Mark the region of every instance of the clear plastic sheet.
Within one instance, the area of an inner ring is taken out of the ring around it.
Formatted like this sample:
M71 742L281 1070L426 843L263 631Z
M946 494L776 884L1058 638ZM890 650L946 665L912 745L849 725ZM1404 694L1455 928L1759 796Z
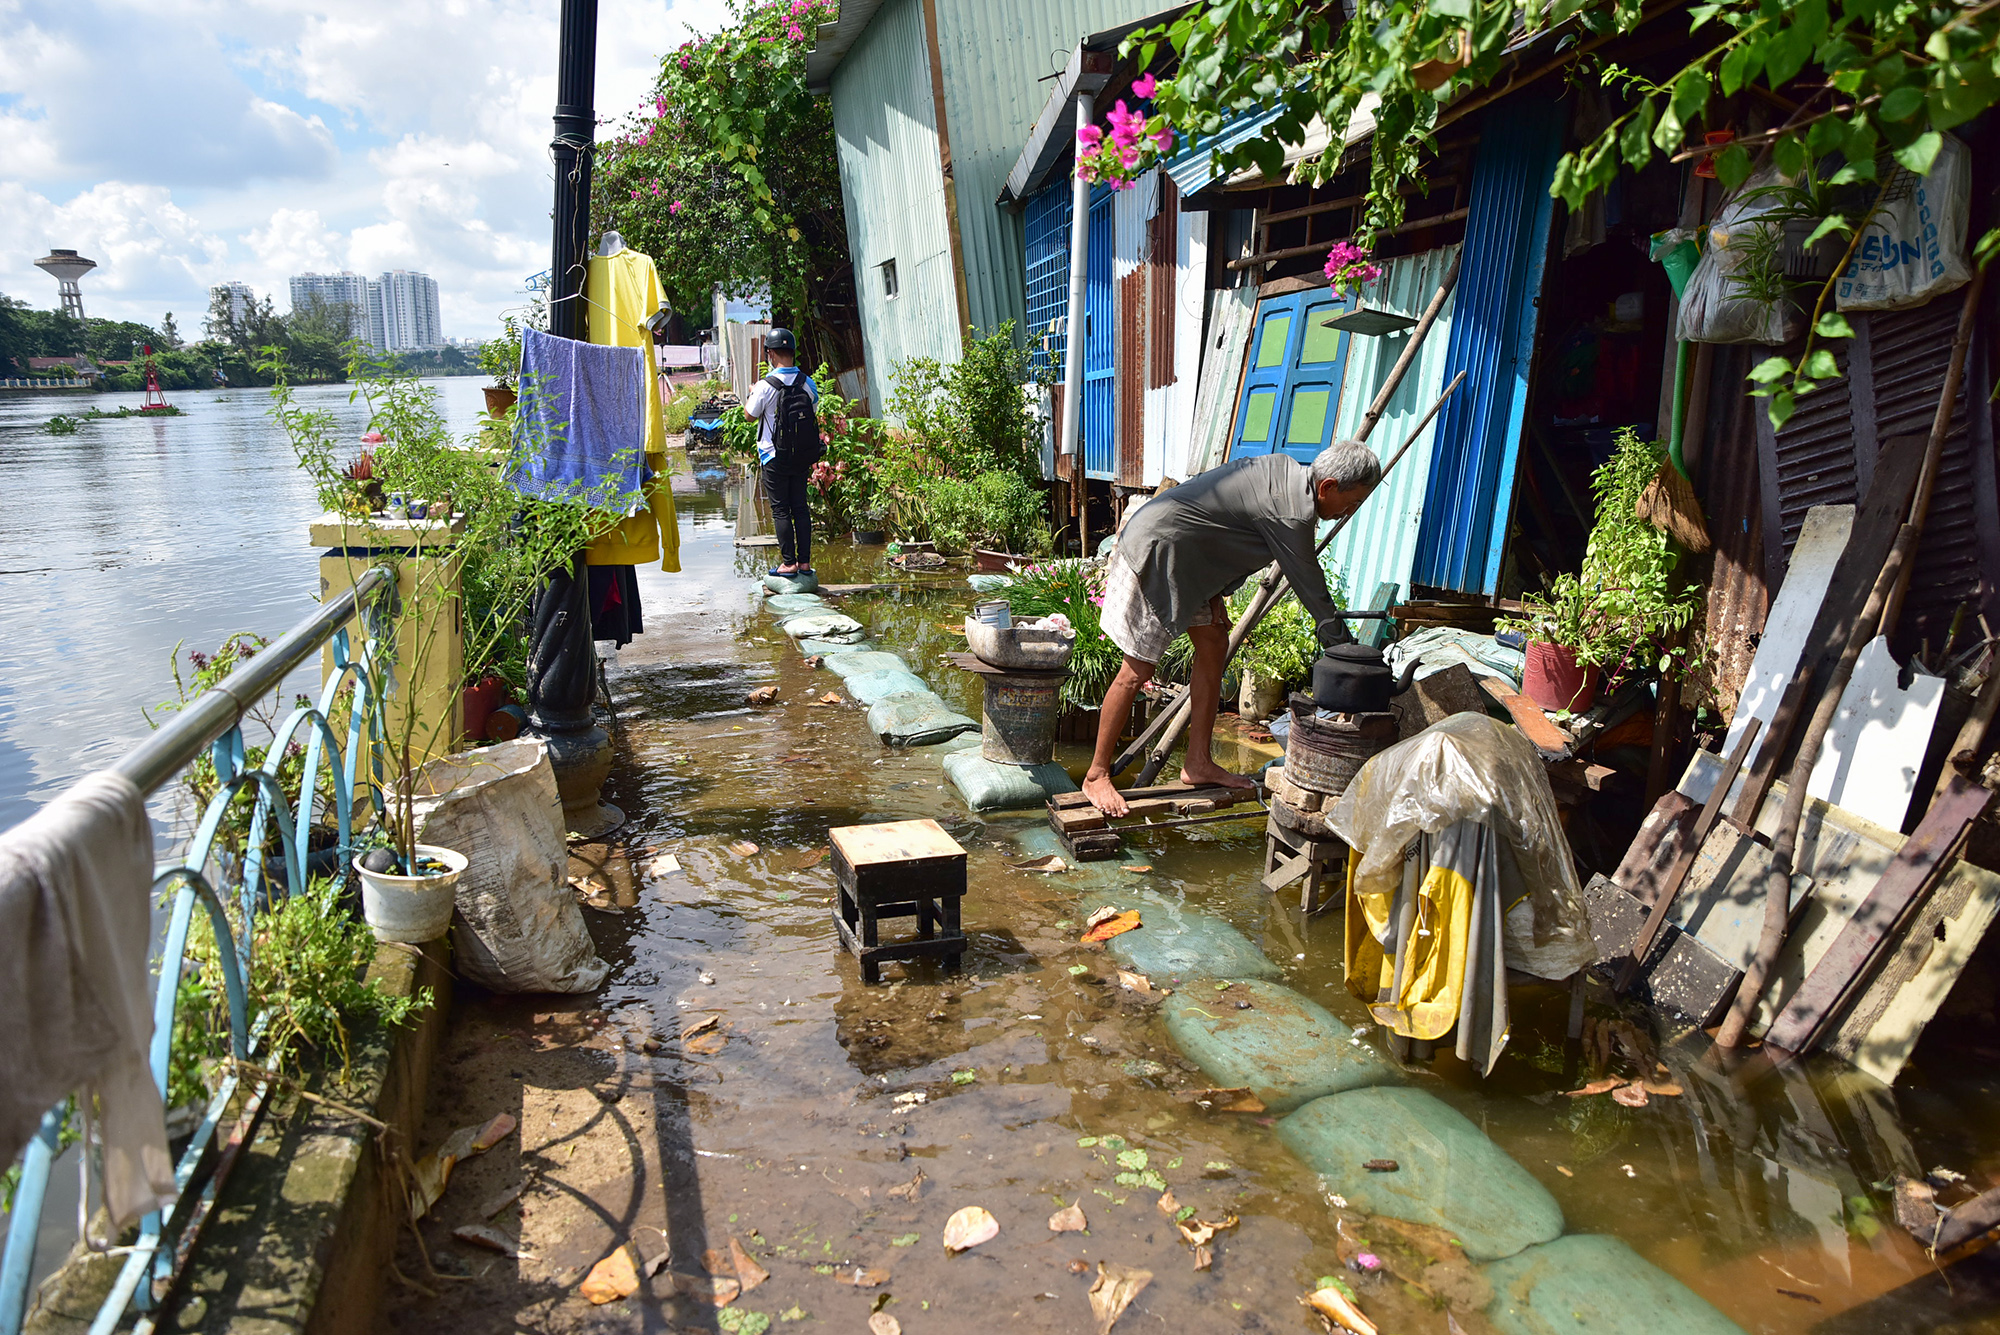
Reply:
M1587 909L1542 760L1515 728L1485 715L1458 713L1369 759L1324 820L1360 856L1349 873L1354 894L1394 896L1402 880L1405 851L1419 835L1437 835L1458 821L1479 821L1495 834L1511 857L1501 856L1502 902L1510 906L1525 898L1532 911L1531 929L1523 935L1520 910L1507 914L1507 966L1544 977L1566 977L1594 959Z

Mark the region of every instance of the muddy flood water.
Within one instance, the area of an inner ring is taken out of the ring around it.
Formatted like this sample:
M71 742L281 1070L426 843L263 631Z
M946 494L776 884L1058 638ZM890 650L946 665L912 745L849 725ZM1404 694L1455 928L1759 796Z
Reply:
M1346 1207L1281 1143L1273 1115L1208 1112L1178 1096L1210 1084L1166 1039L1162 1007L1221 1004L1211 982L1156 977L1165 999L1125 989L1103 950L1080 944L1083 893L1142 889L1228 921L1276 963L1284 983L1321 1003L1380 1051L1382 1037L1343 986L1340 911L1302 919L1295 897L1262 890L1262 820L1216 824L1138 838L1128 859L1042 876L1009 865L1052 848L1040 816L970 817L932 752L885 749L853 703L815 703L842 683L808 668L759 604L769 550L735 545L749 500L715 471L678 478L684 573L641 572L646 630L611 670L619 764L606 793L630 818L608 842L576 847L572 870L604 887L585 913L612 978L592 997L499 997L460 988L421 1146L504 1110L521 1131L460 1168L423 1230L429 1263L406 1235L390 1297L392 1329L417 1335L499 1332L865 1330L878 1309L908 1332L1097 1330L1087 1295L1101 1260L1154 1275L1114 1328L1121 1332L1315 1331L1323 1325L1296 1301L1323 1275L1343 1275L1384 1335L1490 1332L1488 1276L1443 1234L1393 1226ZM1838 1065L1725 1070L1698 1034L1661 1044L1679 1094L1628 1109L1603 1096L1567 1098L1562 1053L1566 992L1520 994L1507 1056L1484 1082L1446 1055L1405 1077L1466 1116L1559 1201L1567 1234L1612 1234L1752 1332L2000 1331L2000 1264L1979 1256L1940 1276L1889 1215L1888 1179L1943 1164L1983 1180L2000 1162L1992 1055L1929 1043L1893 1091ZM883 983L866 987L830 921L829 827L934 817L970 852L964 971L885 965ZM924 588L861 593L835 601L959 709L978 717L977 686L939 659L973 598L960 569ZM648 1262L631 1296L595 1307L577 1292L588 1268L626 1241ZM822 581L888 579L880 548L822 550ZM999 1235L955 1257L941 1243L947 1218L966 1205L991 1212ZM1205 1270L1160 1204L1160 1184L1217 1231ZM478 1223L520 1240L520 1257L504 1257L452 1237ZM1221 760L1245 769L1267 756L1223 722ZM1655 1312L1631 1311L1613 1327L1569 1322L1567 1330L1673 1331ZM1050 1215L1078 1204L1088 1231L1051 1233ZM747 708L746 691L778 685L775 706ZM1363 1250L1384 1262L1368 1275L1344 1265Z

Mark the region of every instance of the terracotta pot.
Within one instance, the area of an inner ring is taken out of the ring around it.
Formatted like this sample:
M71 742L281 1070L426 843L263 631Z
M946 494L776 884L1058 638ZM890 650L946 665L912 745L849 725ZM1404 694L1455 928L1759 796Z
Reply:
M463 729L466 738L479 741L490 741L489 730L492 712L506 701L507 686L503 678L488 676L465 690L462 697Z
M984 573L1006 573L1011 566L1016 564L1025 565L1032 563L1032 558L995 550L975 548L973 552L975 570Z
M488 416L497 418L513 407L517 400L517 395L514 389L504 386L488 386L483 389Z
M1411 70L1412 82L1422 90L1432 91L1441 86L1471 62L1471 36L1469 30L1461 29L1451 38L1449 47L1441 46L1439 57L1416 65Z
M1532 640L1527 643L1522 693L1544 710L1582 713L1596 702L1600 672L1595 665L1585 668L1578 665L1574 651L1567 647Z

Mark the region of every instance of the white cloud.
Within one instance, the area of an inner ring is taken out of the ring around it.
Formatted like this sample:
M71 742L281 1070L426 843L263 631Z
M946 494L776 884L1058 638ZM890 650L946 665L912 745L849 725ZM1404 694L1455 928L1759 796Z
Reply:
M546 267L558 6L541 0L365 0L312 10L286 0L0 1L0 233L17 241L0 259L0 291L52 306L55 286L30 263L49 246L73 246L100 263L83 284L90 313L148 321L205 307L208 284L239 278L286 305L286 278L304 270L418 268L438 279L448 335L481 335L519 296L522 279ZM728 18L724 0L602 0L596 100L600 118L618 119L645 99L661 57L694 29L710 31Z

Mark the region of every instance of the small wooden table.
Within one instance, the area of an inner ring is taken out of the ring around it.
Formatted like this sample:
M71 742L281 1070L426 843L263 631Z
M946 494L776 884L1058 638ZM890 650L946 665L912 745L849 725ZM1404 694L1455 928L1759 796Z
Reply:
M865 983L878 983L882 961L935 958L953 971L959 967L965 947L960 911L967 884L967 853L934 820L922 819L834 828L828 833L838 888L833 915L842 945L858 958ZM918 936L886 945L879 940L878 921L898 917L917 917Z

